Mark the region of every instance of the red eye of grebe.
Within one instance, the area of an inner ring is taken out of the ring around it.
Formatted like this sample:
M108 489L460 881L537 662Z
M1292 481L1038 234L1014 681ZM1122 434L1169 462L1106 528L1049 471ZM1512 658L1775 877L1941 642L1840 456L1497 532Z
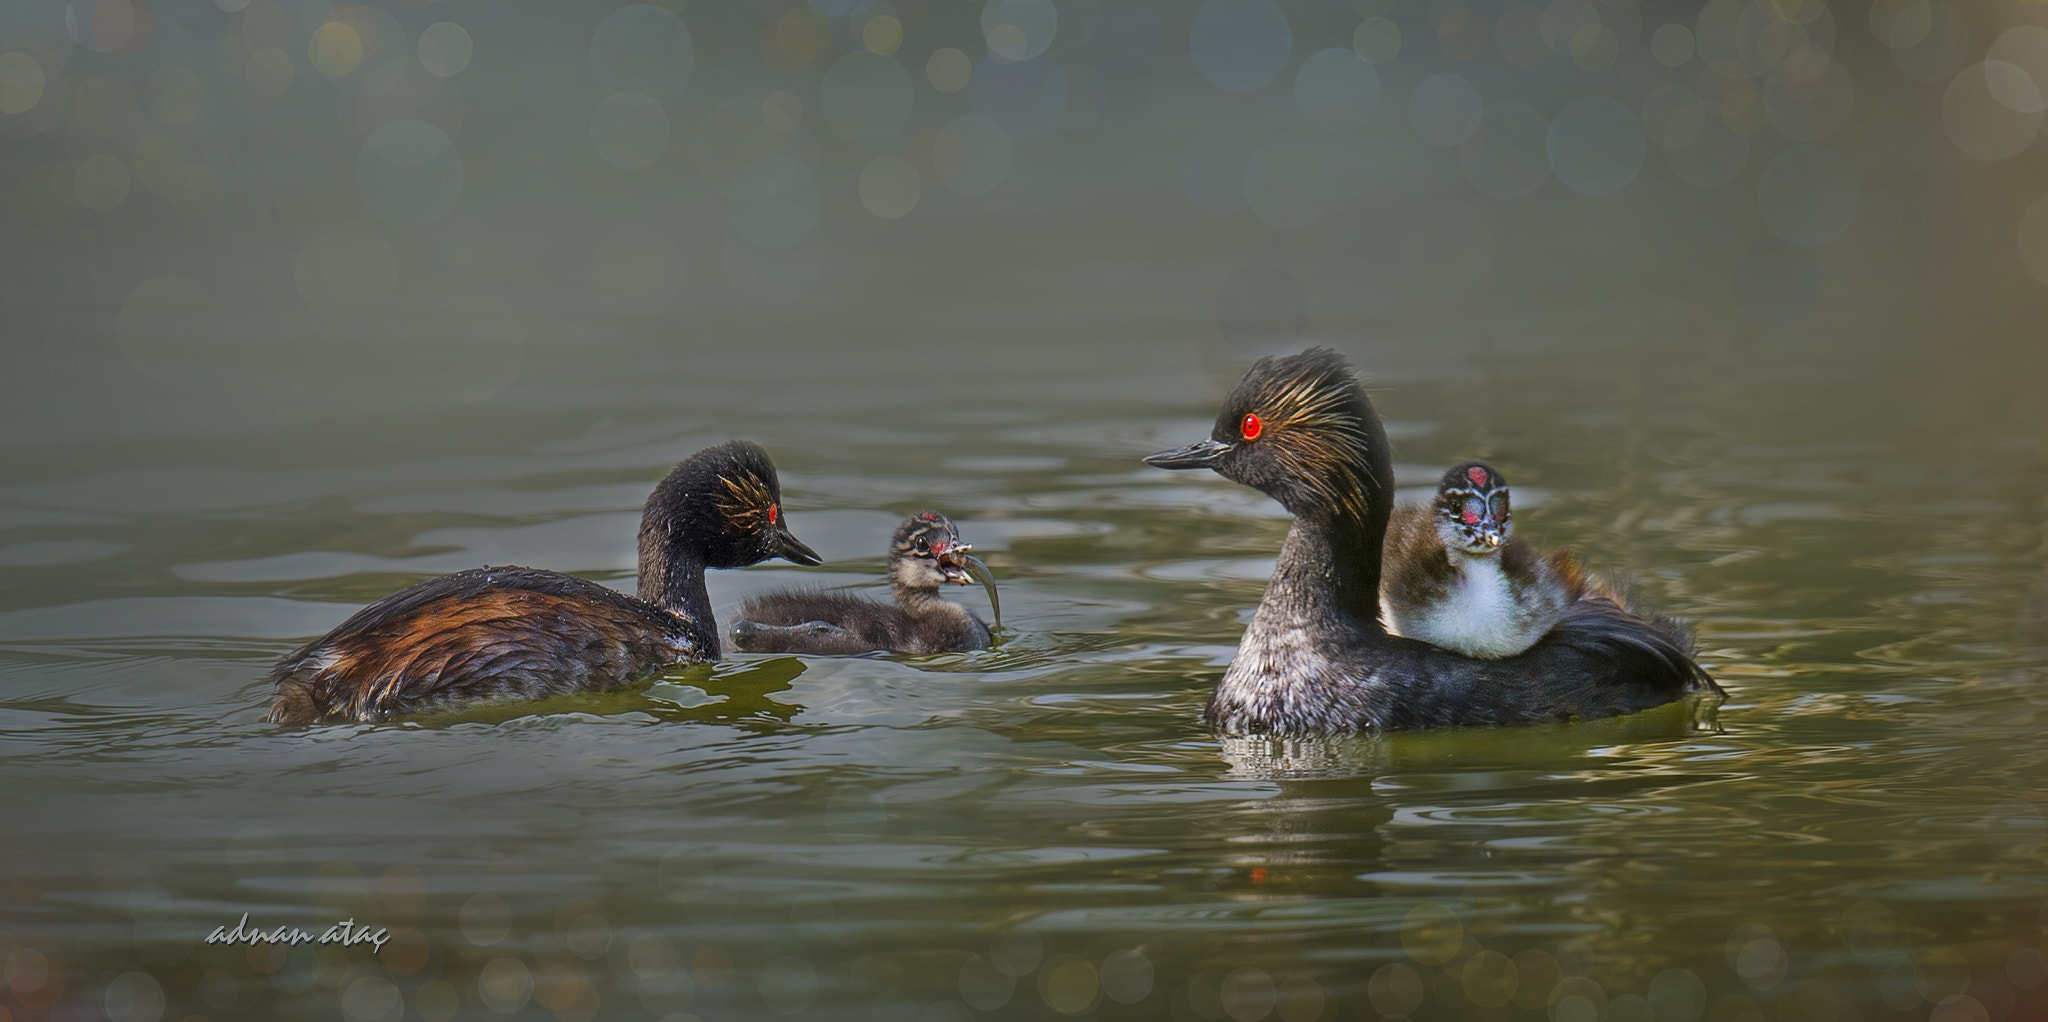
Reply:
M1241 435L1246 441L1255 440L1261 435L1263 429L1263 423L1257 414L1246 414L1241 423Z
M768 521L772 525L777 523L779 515L779 505L771 505L768 512Z

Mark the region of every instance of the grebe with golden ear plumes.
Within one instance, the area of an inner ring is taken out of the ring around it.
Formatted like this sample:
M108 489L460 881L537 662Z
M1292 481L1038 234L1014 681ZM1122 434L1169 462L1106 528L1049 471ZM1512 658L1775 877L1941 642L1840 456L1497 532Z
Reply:
M1275 498L1295 516L1265 594L1204 714L1210 726L1226 733L1279 732L1291 733L1506 724L1608 717L1660 705L1693 693L1719 690L1691 657L1689 638L1669 622L1645 620L1600 594L1575 599L1548 633L1520 654L1493 659L1471 657L1387 632L1381 621L1380 592L1383 547L1392 507L1392 469L1384 427L1343 357L1323 348L1296 355L1260 359L1228 395L1209 438L1145 458L1153 466L1175 469L1207 468Z
M577 691L617 688L668 665L714 659L721 650L703 575L707 568L736 568L778 556L806 566L821 563L816 553L793 536L781 514L779 484L767 452L751 442L733 441L698 452L677 465L646 501L640 530L638 597L629 596L593 581L554 572L515 567L472 569L423 582L367 606L326 635L287 655L271 674L276 690L269 720L299 726L325 720L373 721L489 700L534 699Z

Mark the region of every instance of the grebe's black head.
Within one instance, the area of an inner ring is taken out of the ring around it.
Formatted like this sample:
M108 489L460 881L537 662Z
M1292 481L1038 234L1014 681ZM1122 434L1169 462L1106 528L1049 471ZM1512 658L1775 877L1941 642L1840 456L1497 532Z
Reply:
M641 580L642 598L654 599L648 595L650 582L660 583L668 565L690 562L709 568L737 568L779 556L802 566L822 563L818 555L791 533L782 512L777 472L764 449L751 442L735 440L699 451L677 465L647 499L640 532Z
M1508 487L1503 477L1488 464L1478 461L1468 461L1453 466L1442 478L1433 506L1438 534L1446 548L1481 556L1496 553L1513 531Z
M892 540L888 559L892 585L914 589L934 589L943 584L967 585L975 581L968 569L972 545L962 541L958 529L950 519L935 511L924 511L910 517L899 527Z
M1212 468L1222 476L1266 492L1299 517L1366 519L1376 507L1383 513L1390 498L1391 462L1381 422L1344 358L1330 349L1313 348L1297 355L1263 358L1256 362L1225 400L1210 439L1147 456L1146 463L1169 469Z

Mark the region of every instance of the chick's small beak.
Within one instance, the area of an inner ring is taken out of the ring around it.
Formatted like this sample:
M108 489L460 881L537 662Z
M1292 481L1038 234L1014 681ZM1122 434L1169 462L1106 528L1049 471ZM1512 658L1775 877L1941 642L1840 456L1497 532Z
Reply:
M799 565L812 566L822 564L822 558L813 550L794 536L784 524L777 523L771 539L772 556L777 556Z
M1194 469L1211 467L1217 459L1232 449L1231 445L1211 439L1205 439L1181 447L1148 455L1143 459L1145 463L1157 467L1169 469Z
M1503 541L1502 535L1497 531L1490 530L1484 533L1482 539L1486 546L1490 548L1496 548L1500 546Z

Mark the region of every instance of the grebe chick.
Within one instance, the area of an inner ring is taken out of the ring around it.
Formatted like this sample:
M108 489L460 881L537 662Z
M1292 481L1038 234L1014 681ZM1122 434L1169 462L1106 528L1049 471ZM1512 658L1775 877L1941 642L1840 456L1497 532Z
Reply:
M1691 659L1687 639L1668 623L1648 621L1599 596L1575 600L1548 634L1519 655L1480 660L1387 632L1379 619L1382 552L1393 500L1391 462L1383 425L1342 356L1323 348L1297 355L1259 359L1230 393L1208 439L1147 457L1148 464L1171 469L1208 468L1276 499L1295 516L1266 590L1234 658L1208 702L1204 720L1224 733L1305 733L1590 719L1629 713L1717 687Z
M1469 460L1447 470L1430 505L1396 508L1388 530L1381 592L1387 625L1395 633L1474 657L1497 658L1522 652L1548 632L1578 595L1571 583L1580 573L1564 570L1515 535L1508 486L1492 465Z
M939 597L942 584L967 585L978 569L994 605L995 591L984 564L968 554L973 547L961 540L957 527L944 515L929 510L907 518L891 540L888 567L894 605L844 593L809 590L786 590L748 598L730 632L736 649L760 653L855 654L882 651L917 654L970 651L988 647L992 637L989 627L969 610Z
M703 578L706 568L736 568L778 556L805 566L822 563L814 551L793 536L780 512L779 482L765 450L748 441L733 441L700 451L676 465L645 503L639 534L638 598L576 576L518 567L472 569L426 581L370 604L329 633L284 657L271 675L277 689L268 719L278 724L301 725L324 720L374 721L485 700L534 699L577 691L618 688L667 665L714 659L721 649Z

